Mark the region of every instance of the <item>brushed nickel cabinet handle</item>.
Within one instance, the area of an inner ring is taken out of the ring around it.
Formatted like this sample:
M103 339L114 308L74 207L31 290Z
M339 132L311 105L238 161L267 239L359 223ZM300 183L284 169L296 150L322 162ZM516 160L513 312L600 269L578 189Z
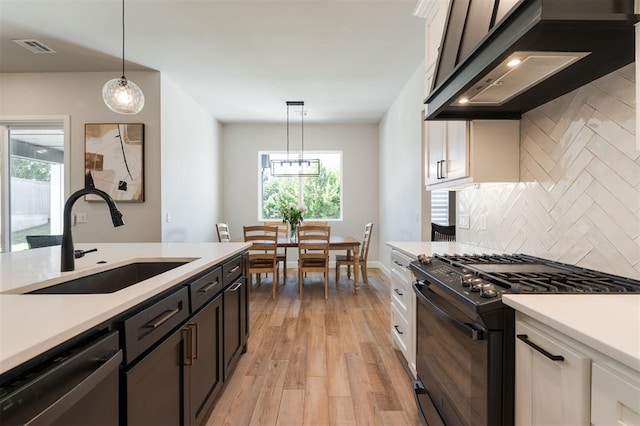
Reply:
M188 324L190 328L192 326L195 331L195 338L192 338L192 345L194 342L195 346L195 350L193 350L193 345L192 348L192 361L198 359L199 351L199 332L198 323L196 322L191 322Z
M193 364L193 352L192 343L193 345L192 328L188 327L181 329L185 343L183 346L183 363L185 366L189 366Z
M218 284L218 283L217 279L216 281L208 283L209 284L197 291L201 292L207 292L213 288Z
M229 275L234 273L240 269L240 266L238 265L236 266L229 271L228 274Z
M156 329L157 328L174 316L179 312L179 308L174 308L166 311L156 320L158 321L148 323L143 326L144 327Z

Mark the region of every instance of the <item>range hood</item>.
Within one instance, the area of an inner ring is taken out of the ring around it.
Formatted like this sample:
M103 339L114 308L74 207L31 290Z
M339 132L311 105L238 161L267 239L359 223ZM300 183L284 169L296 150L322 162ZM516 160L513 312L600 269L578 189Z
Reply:
M521 114L635 61L634 26L640 17L634 14L634 0L451 0L447 19L430 93L426 101L426 120L459 119L519 119Z

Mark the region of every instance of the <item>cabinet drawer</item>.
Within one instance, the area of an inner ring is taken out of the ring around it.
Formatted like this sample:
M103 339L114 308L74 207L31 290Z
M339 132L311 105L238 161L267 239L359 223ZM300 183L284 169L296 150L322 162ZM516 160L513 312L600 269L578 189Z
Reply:
M391 256L391 269L397 271L399 275L405 279L409 283L413 281L413 276L409 269L409 263L415 259L410 258L412 257L407 256L400 252L392 249Z
M189 295L187 287L184 287L152 305L130 318L124 321L125 347L125 359L127 364L131 362L137 357L154 344L159 341L173 329L179 325L189 317Z
M409 318L408 312L410 304L410 298L415 296L409 285L397 271L392 270L391 275L391 298L392 304L394 304L405 318Z
M222 267L217 267L189 284L190 299L191 305L191 312L194 312L214 297L222 288Z
M410 340L411 333L410 326L408 322L398 310L393 303L391 306L391 331L392 337L395 341L407 360L409 359L409 355L411 339Z
M243 270L243 256L238 256L223 264L222 268L223 282L223 287L225 287L229 284L233 282L242 274Z

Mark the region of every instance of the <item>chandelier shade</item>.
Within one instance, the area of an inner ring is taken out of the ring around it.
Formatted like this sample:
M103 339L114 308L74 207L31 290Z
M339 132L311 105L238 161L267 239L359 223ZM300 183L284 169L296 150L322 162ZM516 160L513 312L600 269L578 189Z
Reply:
M125 77L125 15L124 0L122 0L122 77L111 79L104 84L102 91L103 100L109 109L117 113L130 115L139 113L143 109L145 101L144 95L142 91L133 81L129 80Z

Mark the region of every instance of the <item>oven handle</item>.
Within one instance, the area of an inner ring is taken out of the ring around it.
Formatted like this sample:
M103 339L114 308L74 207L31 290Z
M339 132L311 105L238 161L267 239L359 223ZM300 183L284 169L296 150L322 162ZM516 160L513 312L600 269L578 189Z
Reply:
M442 319L454 326L472 340L484 340L485 337L483 331L477 329L466 323L462 322L448 314L448 313L444 311L427 298L418 287L417 282L413 282L413 287L419 301L420 301L429 308ZM425 284L421 284L422 287L426 289L428 288Z

